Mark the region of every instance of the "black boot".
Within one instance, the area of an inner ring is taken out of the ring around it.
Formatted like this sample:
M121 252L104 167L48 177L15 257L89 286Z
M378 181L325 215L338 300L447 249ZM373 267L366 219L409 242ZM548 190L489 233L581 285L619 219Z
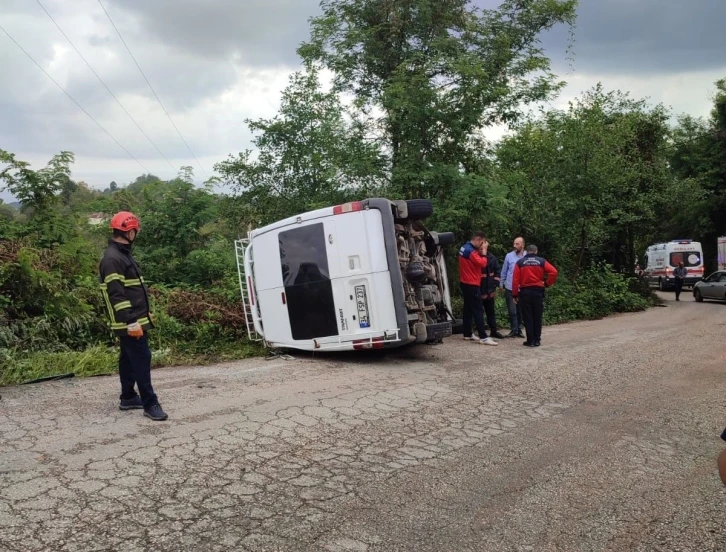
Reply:
M119 409L123 411L137 409L143 409L143 403L138 395L129 399L120 399Z
M144 409L144 416L149 418L155 421L162 421L167 420L168 416L162 409L158 403L156 404Z

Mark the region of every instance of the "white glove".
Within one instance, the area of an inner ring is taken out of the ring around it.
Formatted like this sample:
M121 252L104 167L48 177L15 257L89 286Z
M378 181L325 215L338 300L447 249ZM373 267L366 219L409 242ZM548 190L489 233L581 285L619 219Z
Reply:
M127 332L130 337L141 338L143 335L143 330L141 326L138 322L136 322L127 325Z

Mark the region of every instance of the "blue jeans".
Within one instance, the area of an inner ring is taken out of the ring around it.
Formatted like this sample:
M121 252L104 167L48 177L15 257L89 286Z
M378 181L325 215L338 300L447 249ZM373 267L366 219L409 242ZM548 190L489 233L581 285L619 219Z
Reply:
M509 316L510 330L518 333L522 331L523 320L522 317L521 306L514 301L511 290L505 289L505 297Z
M139 339L127 336L120 337L119 375L121 383L121 399L130 399L136 397L135 384L137 388L145 409L158 403L158 400L151 383L151 353L148 343L147 335L145 334Z

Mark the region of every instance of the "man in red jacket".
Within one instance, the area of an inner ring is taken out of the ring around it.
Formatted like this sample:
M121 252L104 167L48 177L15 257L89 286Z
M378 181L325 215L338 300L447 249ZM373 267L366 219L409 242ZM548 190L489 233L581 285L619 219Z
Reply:
M557 277L557 270L548 261L537 255L538 249L536 245L528 245L526 249L527 254L516 263L513 277L512 294L515 301L520 302L526 330L526 340L523 346L534 347L540 346L544 297L544 289L555 284Z
M486 345L499 345L494 340L487 336L484 321L484 313L480 289L482 271L487 265L487 259L488 243L485 235L481 232L475 232L470 240L459 249L459 262L460 284L464 301L463 316L463 332L465 340L471 340ZM472 336L472 319L475 321L478 333L478 339Z

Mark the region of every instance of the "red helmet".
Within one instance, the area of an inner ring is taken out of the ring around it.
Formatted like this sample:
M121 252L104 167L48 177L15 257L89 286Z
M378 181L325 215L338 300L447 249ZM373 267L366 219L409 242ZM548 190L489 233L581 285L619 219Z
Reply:
M121 211L114 215L110 223L110 228L116 230L127 232L131 230L140 230L140 220L133 213L126 211Z

